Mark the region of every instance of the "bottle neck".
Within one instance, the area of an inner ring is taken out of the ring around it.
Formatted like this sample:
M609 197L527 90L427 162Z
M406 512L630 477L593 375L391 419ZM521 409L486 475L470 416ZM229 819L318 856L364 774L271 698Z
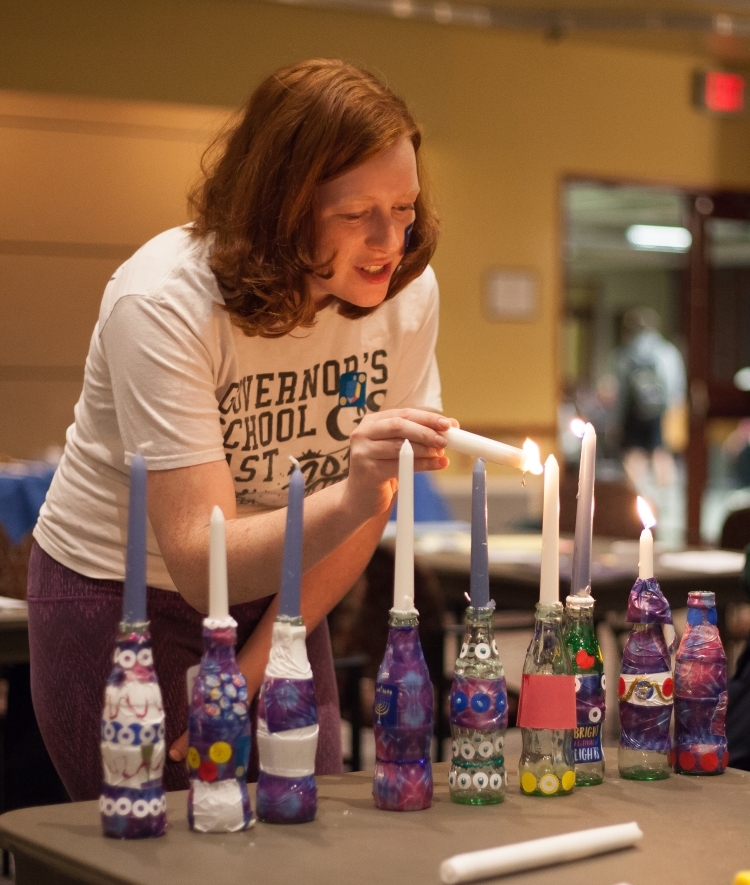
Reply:
M416 611L408 612L403 612L392 609L389 612L389 627L395 628L418 627L418 614Z

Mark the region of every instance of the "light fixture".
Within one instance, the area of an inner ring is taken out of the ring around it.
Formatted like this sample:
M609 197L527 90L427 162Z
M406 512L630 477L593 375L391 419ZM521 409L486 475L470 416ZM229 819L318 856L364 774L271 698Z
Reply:
M635 224L628 227L626 231L626 237L628 241L634 248L639 249L666 252L685 252L689 249L692 242L692 237L689 231L685 227Z
M750 366L741 369L735 374L733 379L735 387L742 391L750 391Z

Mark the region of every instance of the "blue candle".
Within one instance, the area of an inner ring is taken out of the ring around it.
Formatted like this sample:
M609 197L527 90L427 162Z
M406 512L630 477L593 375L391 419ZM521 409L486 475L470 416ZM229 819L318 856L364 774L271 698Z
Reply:
M487 515L486 474L485 461L480 458L475 463L472 480L471 558L470 587L471 605L475 608L486 608L489 604L488 546L487 537Z
M305 484L303 474L298 463L293 458L294 466L290 478L287 511L286 530L283 556L279 614L294 618L300 616L300 594L302 573L303 507Z
M145 459L138 452L133 459L130 472L130 489L126 562L123 605L123 621L130 623L141 623L147 621L146 578L146 532L147 520L146 499L147 469Z

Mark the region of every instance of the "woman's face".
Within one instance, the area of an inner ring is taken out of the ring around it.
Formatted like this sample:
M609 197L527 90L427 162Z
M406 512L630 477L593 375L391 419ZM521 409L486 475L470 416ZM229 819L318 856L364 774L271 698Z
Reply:
M405 251L405 231L415 220L414 204L419 191L415 152L410 140L404 137L395 144L348 172L317 187L316 220L318 235L316 261L325 261L333 257L333 275L329 280L313 274L309 279L310 291L316 305L323 307L332 296L360 307L375 307L385 299L391 278Z

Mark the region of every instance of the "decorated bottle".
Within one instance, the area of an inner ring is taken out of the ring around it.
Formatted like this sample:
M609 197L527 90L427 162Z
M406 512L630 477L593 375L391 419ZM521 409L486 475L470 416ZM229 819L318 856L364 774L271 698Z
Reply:
M504 744L508 718L506 681L493 632L494 607L478 608L468 606L465 618L466 629L459 657L456 661L450 699L450 720L452 739L452 760L449 775L449 786L452 801L462 804L487 805L502 802L506 792L507 780L504 763Z
M308 660L306 648L306 630L300 616L279 615L274 623L272 645L259 700L257 733L260 767L256 798L258 817L266 823L304 823L314 819L317 809L317 790L314 772L319 729L312 671Z
M433 787L431 756L431 743L433 731L433 689L419 639L417 611L391 609L386 651L377 676L373 716L376 751L376 762L373 783L373 795L376 807L387 810L406 811L425 809L431 806Z
M189 745L187 759L190 782L188 801L188 821L191 829L200 832L236 832L244 830L254 823L247 786L247 774L251 737L246 680L240 672L235 658L236 630L237 625L232 617L218 619L206 618L203 623L203 652L198 673L193 685L188 727Z
M124 621L120 624L113 660L113 667L106 687L102 723L101 745L103 768L103 784L100 799L100 809L104 835L117 838L143 838L163 835L166 827L166 798L162 783L162 776L165 754L165 726L161 692L155 675L148 622L130 623Z
M577 721L573 739L573 748L577 787L602 784L604 776L604 758L602 750L601 731L605 716L605 677L603 671L603 660L593 621L594 599L588 595L567 597L563 631L564 641L571 660L572 670L575 680Z
M618 751L618 767L621 778L638 780L657 780L669 777L670 771L669 759L671 747L670 724L673 702L673 682L670 653L674 645L674 633L669 605L656 580L639 578L631 590L627 612L627 620L634 625L624 648L618 693L621 733Z
M570 794L576 783L575 765L573 751L573 738L576 725L575 685L570 658L562 637L563 604L555 602L550 604L538 603L536 607L534 635L528 649L523 669L521 693L519 700L518 723L522 730L522 751L519 763L519 780L521 792L526 795L541 796L555 796Z
M727 674L726 657L718 631L714 592L693 591L688 594L687 624L676 655L674 679L674 712L675 716L674 739L674 768L677 773L692 775L714 775L723 773L728 763L728 755L725 723L727 704Z

